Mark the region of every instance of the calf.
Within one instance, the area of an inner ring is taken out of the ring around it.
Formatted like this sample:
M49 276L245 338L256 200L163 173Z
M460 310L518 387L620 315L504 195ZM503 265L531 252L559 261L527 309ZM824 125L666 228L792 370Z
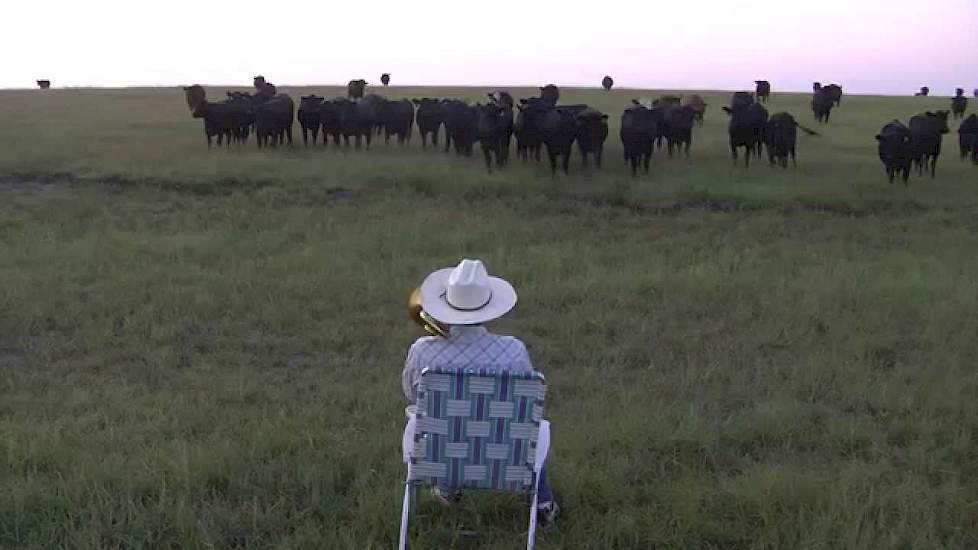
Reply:
M425 98L412 100L417 107L416 114L416 121L422 141L422 147L426 148L428 135L431 136L432 145L437 147L439 131L443 121L442 103L440 99Z
M768 81L760 80L755 81L756 85L756 92L757 100L761 102L766 102L770 95L771 91L771 86Z
M914 163L918 171L918 175L922 175L925 167L929 166L932 178L936 177L936 165L940 154L943 134L947 134L949 130L947 122L949 111L939 111L935 113L929 112L913 116L909 122L910 136Z
M798 124L790 113L782 112L771 116L767 121L764 142L768 150L769 162L773 165L777 164L786 170L789 155L793 165L797 167L796 156L797 128L799 128L810 135L818 135L817 133Z
M967 109L968 99L964 95L964 90L959 87L956 91L956 96L951 99L951 110L955 119L962 119Z
M831 111L835 104L835 97L827 86L814 93L812 101L812 108L816 121L827 124L829 121Z
M913 155L912 151L910 130L898 120L894 120L883 127L875 137L878 142L878 154L887 174L889 181L892 184L897 173L901 173L903 181L907 185L910 173Z
M603 152L603 146L608 134L608 126L607 122L608 116L594 109L589 108L577 113L575 122L576 126L575 138L578 144L582 159L582 166L587 167L589 154L594 156L595 164L600 169Z
M300 97L300 105L297 114L297 118L302 129L303 139L304 146L308 146L308 137L311 132L313 145L316 144L321 123L319 114L319 110L325 98L314 95L309 95Z
M637 101L632 99L633 106L625 110L622 115L620 130L620 137L623 146L625 162L631 165L632 176L636 176L639 163L643 164L645 173L648 174L654 139L658 131L656 118L653 112Z
M972 114L962 122L959 128L959 140L961 156L962 160L970 156L973 162L978 166L978 115Z

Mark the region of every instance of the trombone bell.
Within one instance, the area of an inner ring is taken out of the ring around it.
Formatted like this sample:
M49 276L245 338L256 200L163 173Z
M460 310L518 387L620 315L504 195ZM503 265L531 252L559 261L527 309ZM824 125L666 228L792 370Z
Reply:
M448 328L442 325L436 320L424 311L421 302L421 297L420 288L415 288L411 293L408 300L408 309L411 319L416 323L423 327L428 334L445 338L448 338L449 333Z

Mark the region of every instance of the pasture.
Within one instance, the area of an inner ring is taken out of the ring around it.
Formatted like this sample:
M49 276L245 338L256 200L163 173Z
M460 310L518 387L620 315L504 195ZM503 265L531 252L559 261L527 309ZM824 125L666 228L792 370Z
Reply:
M909 187L887 184L873 137L885 122L948 106L947 98L845 97L827 127L813 123L808 94L772 94L769 111L788 111L822 136L799 136L799 168L732 167L726 142L726 93L702 92L709 106L703 128L695 128L691 160L655 152L651 175L632 178L621 160L617 121L631 98L656 97L661 91L562 89L561 103L587 103L611 115L604 167L582 171L575 151L570 175L551 178L549 165L517 161L489 176L478 155L468 160L429 149L376 145L367 151L303 148L298 124L295 147L257 151L254 146L207 151L200 121L191 119L181 89L3 91L0 101L0 548L391 548L395 543L404 468L398 453L404 418L399 374L408 346L421 333L406 317L406 295L430 271L475 256L518 288L520 305L494 329L521 337L550 385L546 412L555 428L549 475L563 512L555 529L540 534L539 548L852 548L972 548L978 545L978 167L958 160L955 121L934 179L912 176ZM525 507L509 497L470 495L452 510L425 499L417 522L417 548L519 548L525 536ZM390 97L483 97L484 89L389 88L372 90ZM292 95L342 95L340 88L281 88ZM215 99L228 88L207 88Z

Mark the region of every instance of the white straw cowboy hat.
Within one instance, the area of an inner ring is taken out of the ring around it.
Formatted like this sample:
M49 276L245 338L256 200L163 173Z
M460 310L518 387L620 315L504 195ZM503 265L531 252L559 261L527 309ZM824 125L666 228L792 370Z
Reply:
M489 276L485 267L480 260L463 259L456 267L440 269L430 274L421 285L421 304L424 311L442 323L457 325L470 325L484 323L500 317L512 309L517 301L517 295L512 285L503 279Z

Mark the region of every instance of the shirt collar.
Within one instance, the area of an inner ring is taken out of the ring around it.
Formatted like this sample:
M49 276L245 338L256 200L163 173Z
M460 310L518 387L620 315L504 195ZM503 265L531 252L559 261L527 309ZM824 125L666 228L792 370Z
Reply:
M478 325L452 325L450 328L450 339L454 340L457 339L467 339L476 338L488 334L488 330L484 326Z

